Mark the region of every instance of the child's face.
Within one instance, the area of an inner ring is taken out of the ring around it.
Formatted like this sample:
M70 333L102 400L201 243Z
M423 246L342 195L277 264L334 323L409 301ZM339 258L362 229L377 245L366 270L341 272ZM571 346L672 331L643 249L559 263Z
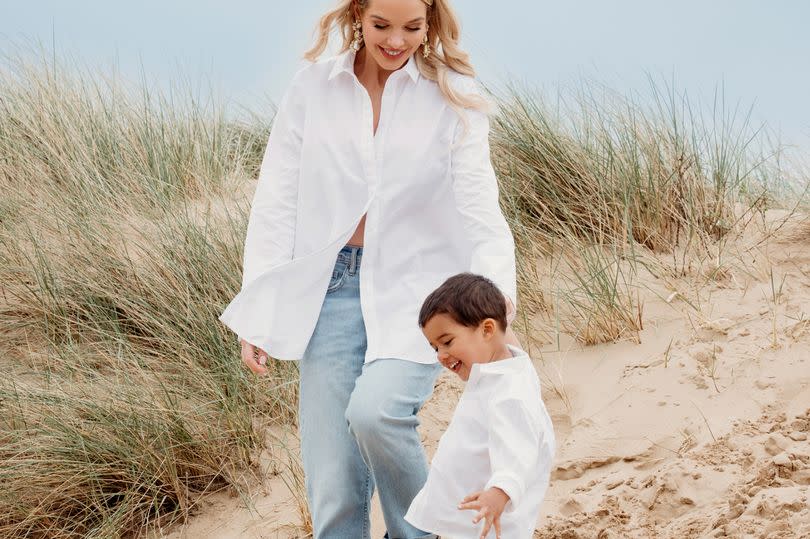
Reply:
M434 315L422 329L432 348L437 351L438 359L441 364L455 373L464 381L468 381L472 366L476 363L486 363L492 360L495 347L497 343L496 334L498 329L494 319L489 318L481 322L477 328L467 327L458 323L445 313Z

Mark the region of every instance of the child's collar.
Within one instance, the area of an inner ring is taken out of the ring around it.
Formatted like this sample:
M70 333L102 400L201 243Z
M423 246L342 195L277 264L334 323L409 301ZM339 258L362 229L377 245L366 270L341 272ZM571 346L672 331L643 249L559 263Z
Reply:
M475 363L471 369L470 380L476 378L482 374L504 374L512 372L517 372L522 369L524 361L528 359L527 353L521 349L512 345L506 344L513 357L485 363Z

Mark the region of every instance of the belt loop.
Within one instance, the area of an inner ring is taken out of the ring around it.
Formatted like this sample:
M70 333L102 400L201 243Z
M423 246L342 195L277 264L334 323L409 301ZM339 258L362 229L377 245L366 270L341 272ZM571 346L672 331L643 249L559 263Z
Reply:
M351 259L349 269L349 274L353 275L356 271L357 254L358 250L356 247L352 247L351 250Z

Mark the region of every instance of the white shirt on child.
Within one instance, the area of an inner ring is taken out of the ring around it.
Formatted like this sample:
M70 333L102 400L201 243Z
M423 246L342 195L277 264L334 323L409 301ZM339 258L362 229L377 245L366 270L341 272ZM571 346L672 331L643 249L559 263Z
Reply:
M466 495L495 486L506 492L511 497L501 516L502 537L506 539L528 539L532 537L539 511L548 485L555 444L553 427L541 397L541 387L535 368L525 351L507 344L513 358L473 365L469 378L447 430L442 436L432 461L426 483L413 501L404 519L420 529L454 539L478 539L484 525L484 518L477 524L471 524L477 510L460 510L456 507ZM488 536L495 537L494 526Z

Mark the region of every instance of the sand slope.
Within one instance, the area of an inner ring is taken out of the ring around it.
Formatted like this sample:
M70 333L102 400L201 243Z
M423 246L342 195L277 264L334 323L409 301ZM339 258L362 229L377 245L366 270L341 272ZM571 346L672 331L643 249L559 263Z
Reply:
M583 348L569 339L532 353L544 386L544 397L555 424L558 446L551 484L535 536L539 538L573 538L810 537L810 265L810 226L792 221L766 242L763 235L782 214L774 213L768 228L754 227L727 249L724 263L707 273L700 265L679 278L642 276L645 327L639 344L624 342ZM272 447L261 456L268 480L252 489L250 499L257 512L247 510L245 500L220 493L201 500L197 514L185 525L153 533L149 537L194 538L301 538L297 505L283 479L284 469L272 464L273 458L284 460L287 454ZM431 456L463 387L450 373L442 373L433 396L422 411L421 432ZM376 504L372 518L373 537L383 537L384 525Z

